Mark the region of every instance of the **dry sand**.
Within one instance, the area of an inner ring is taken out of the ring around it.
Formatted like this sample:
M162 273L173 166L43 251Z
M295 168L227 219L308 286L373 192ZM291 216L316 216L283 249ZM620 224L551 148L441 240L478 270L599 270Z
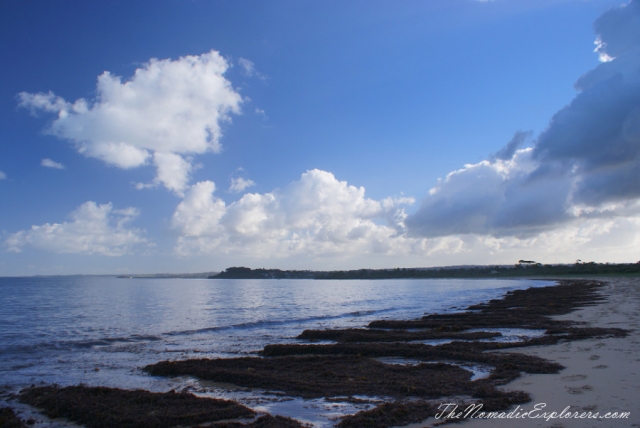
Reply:
M601 278L608 284L602 292L609 297L605 303L581 309L557 318L575 320L594 327L613 327L631 330L629 337L578 341L542 347L520 348L516 352L539 356L566 366L559 374L525 375L504 386L504 390L522 390L531 394L533 401L520 407L525 411L532 410L535 404L546 403L544 411L561 413L568 405L570 412L598 412L602 415L608 412L630 412L628 419L535 419L531 418L517 419L467 420L462 426L466 428L501 427L543 427L547 428L594 427L640 427L640 278Z

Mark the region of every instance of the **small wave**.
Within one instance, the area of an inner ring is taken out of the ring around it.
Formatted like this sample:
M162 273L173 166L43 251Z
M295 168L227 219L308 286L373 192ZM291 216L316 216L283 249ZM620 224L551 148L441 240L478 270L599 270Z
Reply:
M531 339L541 337L545 335L546 330L540 329L507 328L486 328L484 329L481 328L477 329L471 329L467 332L497 332L501 334L501 336L485 339L480 339L480 341L489 342L505 342L509 343L516 342L520 342Z
M165 336L177 336L198 334L223 331L252 329L275 326L303 324L311 322L332 320L355 317L363 317L398 310L394 309L371 310L355 311L334 315L328 315L288 319L282 320L260 320L223 326L208 327L197 329L177 331L164 333Z
M80 341L74 341L62 342L65 344L69 344L70 346L82 348L91 348L97 346L109 346L114 344L131 343L145 342L152 341L158 341L163 339L159 336L149 335L133 335L128 337L121 337L111 338L109 337L92 340Z
M88 349L96 347L116 345L121 344L146 342L163 340L161 337L152 335L133 335L126 337L117 337L113 338L109 337L93 339L70 341L56 341L36 343L32 345L28 344L18 344L2 348L2 353L11 354L34 354L44 350L84 349Z

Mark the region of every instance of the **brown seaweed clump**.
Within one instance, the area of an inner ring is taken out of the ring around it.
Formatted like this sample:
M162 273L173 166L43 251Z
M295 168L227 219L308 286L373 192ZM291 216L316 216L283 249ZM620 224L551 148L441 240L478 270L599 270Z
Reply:
M502 335L497 332L486 332L482 331L463 333L456 333L422 330L424 331L395 331L371 329L333 329L329 330L305 330L296 338L310 341L327 340L331 340L344 343L347 342L402 342L426 340L448 339L457 340L471 340L492 339Z
M510 291L501 299L495 299L485 303L469 306L465 312L448 314L433 314L427 315L417 320L379 320L371 322L367 327L372 328L399 329L418 328L441 332L458 332L474 328L516 328L545 329L571 325L571 321L559 321L551 319L550 316L566 314L581 307L597 305L607 298L597 292L604 286L602 282L590 280L562 280L559 285L533 288Z
M162 362L144 368L152 375L175 376L189 375L218 382L231 382L257 388L278 390L287 394L309 398L351 395L362 395L391 397L396 401L383 404L373 409L342 418L339 427L382 427L403 425L422 421L438 413L437 409L425 400L451 396L472 396L488 410L506 410L513 404L521 404L530 401L530 396L523 392L503 392L494 387L502 377L518 377L521 369L557 372L559 366L551 363L541 369L535 363L546 363L543 359L516 354L508 356L488 379L470 381L471 373L455 365L440 363L422 363L415 365L399 365L385 364L374 359L362 356L327 355L291 356L268 358L203 359L174 362Z
M188 375L211 381L237 384L248 387L275 390L307 398L358 395L402 397L412 396L435 397L461 394L472 390L471 373L457 366L439 363L432 364L426 363L414 365L397 365L385 364L374 359L358 356L334 355L336 356L291 356L276 358L261 358L249 357L229 359L203 359L174 362L162 362L145 367L146 371L153 375L176 376Z
M27 428L27 424L21 419L17 416L11 408L7 407L2 407L0 410L0 427L5 428Z
M91 428L119 427L124 428L157 428L181 426L189 426L202 423L245 418L252 418L256 415L253 410L232 401L198 397L189 393L179 393L172 391L165 393L153 393L142 390L125 390L104 387L72 386L63 388L55 386L48 386L27 388L19 394L19 401L37 408L42 409L42 413L51 418L64 418Z

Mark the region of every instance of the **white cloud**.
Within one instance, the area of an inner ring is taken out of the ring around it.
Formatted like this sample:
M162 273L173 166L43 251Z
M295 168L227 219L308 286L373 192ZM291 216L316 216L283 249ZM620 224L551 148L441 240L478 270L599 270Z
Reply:
M571 263L578 259L600 262L634 262L640 259L640 215L609 218L580 218L550 230L526 237L505 236L501 237L476 234L454 235L436 238L415 239L414 252L428 257L429 265L474 264L514 264L520 259L535 260L544 263Z
M253 62L244 58L240 58L238 61L239 65L242 67L243 71L246 76L253 76L255 72L255 66Z
M212 196L215 190L215 184L209 180L197 183L190 188L182 202L177 207L172 218L172 227L180 231L182 236L188 237L215 236L220 234L221 230L219 223L220 218L226 213L226 207L223 201Z
M263 194L245 194L239 200L228 205L213 195L216 186L211 182L200 182L193 186L176 209L172 221L172 226L180 235L176 249L177 254L212 253L234 253L257 257L285 257L304 254L310 255L384 253L391 251L396 244L394 240L403 239L398 233L403 227L404 214L399 205L414 202L411 198L377 201L364 197L365 188L352 186L343 181L339 181L329 172L314 170L303 173L300 179L279 190Z
M183 196L183 190L186 188L189 181L189 175L193 168L190 162L186 160L179 155L168 152L154 152L153 161L157 168L157 173L156 182L162 184L167 188L177 193L178 195Z
M488 236L476 236L470 239L475 239L478 252L483 250L488 252L489 257L504 260L508 257L512 257L512 262L522 258L547 262L572 262L578 259L601 262L611 261L626 262L635 262L640 256L639 246L640 242L640 215L623 218L579 218L560 227L523 239L512 237L495 238ZM512 256L518 254L517 258Z
M45 167L57 169L65 169L65 167L63 164L59 163L47 158L45 158L41 160L41 165Z
M231 184L228 190L233 193L240 193L250 187L255 186L255 181L241 177L231 178Z
M256 107L255 112L256 114L260 116L265 120L268 119L268 118L265 111L263 109L257 108Z
M139 229L128 228L127 224L140 214L136 208L128 208L121 210L114 210L111 204L98 205L94 202L90 201L80 205L70 216L72 221L68 222L39 225L34 225L30 229L17 232L9 236L4 243L10 252L21 252L25 246L58 253L97 254L112 256L118 256L130 253L133 246L147 242Z
M156 180L179 194L187 187L189 167L185 165L188 161L180 155L220 151L221 123L229 120L231 113L239 114L242 99L224 76L229 64L215 50L202 55L185 56L175 60L164 60L152 59L141 68L137 69L130 80L123 82L121 78L105 72L98 77L97 96L94 100L78 99L73 104L51 93L28 94L24 92L19 94L20 106L30 109L34 114L40 111L58 114L48 128L48 132L73 143L79 152L121 168L132 168L144 165L151 159L158 169Z
M597 47L593 51L599 54L599 60L602 62L609 62L613 60L614 58L610 56L609 55L606 51L606 44L599 38L601 37L597 37L594 43Z
M0 171L0 180L6 179L7 178L6 174L2 171Z
M253 62L249 60L244 58L240 58L237 63L241 66L244 76L251 77L255 76L264 81L266 77L261 73L257 71Z

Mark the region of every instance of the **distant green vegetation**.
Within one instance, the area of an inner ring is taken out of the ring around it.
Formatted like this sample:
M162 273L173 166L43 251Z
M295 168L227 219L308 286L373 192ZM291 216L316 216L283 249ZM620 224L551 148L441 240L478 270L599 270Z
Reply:
M578 261L574 264L543 265L534 261L521 260L514 265L474 266L430 268L365 269L342 271L320 271L298 270L262 269L253 269L245 267L231 267L220 273L208 277L215 279L222 278L235 279L383 279L406 278L474 278L533 277L586 276L635 276L640 275L640 262L636 263L621 264L586 262Z

